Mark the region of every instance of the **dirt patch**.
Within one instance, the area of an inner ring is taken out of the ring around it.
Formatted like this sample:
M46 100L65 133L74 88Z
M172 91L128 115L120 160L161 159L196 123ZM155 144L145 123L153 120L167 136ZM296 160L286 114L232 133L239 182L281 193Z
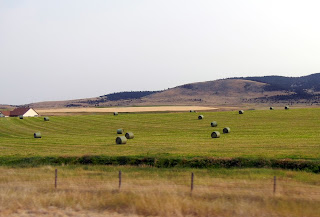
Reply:
M37 112L42 115L47 114L54 114L77 113L102 113L123 112L172 112L187 111L191 110L200 111L208 111L217 110L218 108L211 107L195 106L159 106L155 107L123 107L101 108L68 108L46 109L37 109Z

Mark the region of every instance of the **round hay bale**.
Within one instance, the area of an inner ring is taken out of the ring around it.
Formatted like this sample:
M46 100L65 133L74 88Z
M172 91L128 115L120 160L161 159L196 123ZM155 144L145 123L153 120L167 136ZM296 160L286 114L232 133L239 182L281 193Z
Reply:
M244 114L244 111L243 110L239 110L239 114Z
M274 110L274 107L270 107L270 110Z
M117 129L117 134L123 134L123 129Z
M49 117L44 117L44 121L49 121Z
M19 119L23 119L24 118L22 114L21 116L20 114Z
M128 139L124 136L120 136L116 138L116 144L126 144L127 140Z
M198 118L200 120L201 120L205 117L203 115L199 115Z
M223 133L230 133L230 128L229 127L225 127L223 130Z
M220 138L220 132L216 131L215 131L211 133L211 137L214 138Z
M113 112L114 116L118 115L118 112L114 112L114 114Z
M34 138L41 138L41 133L40 132L36 132L35 134L34 132Z
M217 125L218 125L216 121L212 121L214 122L211 122L211 127L217 127Z
M125 135L126 138L129 139L133 139L134 138L134 134L131 132L127 132Z
M194 112L194 110L190 110L190 112Z
M285 110L288 110L289 108L289 106L285 106Z

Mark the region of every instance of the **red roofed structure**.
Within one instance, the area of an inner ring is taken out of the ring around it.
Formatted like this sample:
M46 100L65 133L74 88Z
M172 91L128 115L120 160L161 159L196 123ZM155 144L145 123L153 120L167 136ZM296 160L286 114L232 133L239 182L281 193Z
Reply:
M5 117L9 117L10 115L10 111L1 111L0 113L2 113Z
M32 108L19 107L21 108L17 108L12 111L1 111L2 114L6 117L16 117L20 116L27 117L35 117L40 115Z

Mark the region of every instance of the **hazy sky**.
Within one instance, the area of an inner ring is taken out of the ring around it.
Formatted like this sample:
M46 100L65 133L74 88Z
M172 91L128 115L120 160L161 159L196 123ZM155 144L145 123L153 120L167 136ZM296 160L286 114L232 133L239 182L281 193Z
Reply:
M0 0L0 104L20 104L43 101L60 100L93 97L120 91L149 90L161 90L192 82L214 80L227 77L272 75L301 76L320 72L320 0L313 0L152 0L46 0Z

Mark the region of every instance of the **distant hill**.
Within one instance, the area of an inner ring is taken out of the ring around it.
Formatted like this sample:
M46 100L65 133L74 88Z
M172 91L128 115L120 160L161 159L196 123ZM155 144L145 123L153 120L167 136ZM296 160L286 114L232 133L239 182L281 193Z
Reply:
M221 80L211 81L205 82L201 82L183 85L158 93L148 96L144 99L148 102L159 103L165 104L165 103L182 105L183 104L194 105L192 104L200 105L218 105L223 106L228 105L238 105L249 102L253 99L264 97L270 97L280 95L286 95L291 93L284 91L265 91L267 84L260 82L253 81L241 79L225 79Z
M268 84L265 87L265 91L283 91L292 92L292 94L286 95L274 96L268 99L273 101L280 100L306 100L311 101L313 100L316 104L319 100L320 96L320 73L315 73L317 74L312 74L307 76L297 77L270 76L258 77L245 77L240 79L255 81L264 83ZM266 97L262 99L267 99Z
M264 83L268 84L265 89L266 91L283 90L298 92L302 92L306 90L320 91L320 73L315 73L317 74L312 74L307 76L297 77L291 77L275 76L253 77L245 77L240 79L242 79L255 81ZM240 78L235 78L238 79Z
M13 109L13 107L9 105L6 105L0 104L0 110L9 110Z
M192 83L179 86L161 91L137 91L113 93L94 98L63 101L35 103L28 105L32 107L82 107L86 107L133 106L175 105L194 105L227 106L237 106L245 104L259 104L263 103L272 104L280 103L285 104L292 104L296 103L309 105L320 104L320 73L307 76L299 77L268 76L260 77L252 77L232 78L212 81Z

